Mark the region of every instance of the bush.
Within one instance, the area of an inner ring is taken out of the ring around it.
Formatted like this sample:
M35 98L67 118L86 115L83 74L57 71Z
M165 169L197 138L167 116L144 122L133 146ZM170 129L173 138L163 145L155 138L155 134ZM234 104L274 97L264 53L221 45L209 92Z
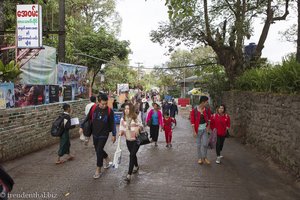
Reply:
M236 79L236 89L244 90L249 91L268 92L283 93L288 93L293 94L300 93L300 63L296 62L295 56L290 56L284 60L281 66L279 65L271 67L258 68L245 71L243 75Z

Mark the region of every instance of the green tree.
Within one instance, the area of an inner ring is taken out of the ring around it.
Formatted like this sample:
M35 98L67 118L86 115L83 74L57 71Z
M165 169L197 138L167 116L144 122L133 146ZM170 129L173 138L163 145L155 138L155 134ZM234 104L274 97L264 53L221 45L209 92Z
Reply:
M83 53L86 52L91 56L96 58L84 57L82 59L78 60L77 64L87 65L92 74L92 81L91 85L93 86L95 79L99 73L102 65L107 63L115 57L119 58L121 60L127 59L129 52L130 54L129 45L129 41L119 41L114 35L110 34L103 29L101 29L97 32L91 32L87 35L78 38L77 43L74 45L76 49Z
M170 22L161 24L157 30L151 32L152 42L173 44L171 50L175 45L179 45L178 41L191 45L201 42L211 47L216 52L218 63L224 66L226 74L228 77L232 88L235 78L245 70L243 50L244 42L245 38L250 38L253 31L252 23L255 18L261 18L264 22L264 26L262 31L252 60L256 63L259 61L271 24L279 20L285 20L289 12L289 0L251 0L247 1L243 0L213 0L209 2L206 0L201 1L193 0L166 0L166 6L168 6Z

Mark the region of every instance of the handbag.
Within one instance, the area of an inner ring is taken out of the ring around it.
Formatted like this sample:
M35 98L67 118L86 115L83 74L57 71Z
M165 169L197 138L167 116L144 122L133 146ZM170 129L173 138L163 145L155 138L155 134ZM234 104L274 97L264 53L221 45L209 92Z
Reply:
M140 146L141 145L149 144L150 142L148 135L148 132L144 131L142 133L141 131L137 137L137 142Z
M89 119L89 116L86 116L85 120L82 122L83 134L85 137L90 137L92 133L92 123Z
M214 149L216 147L217 137L217 131L215 128L210 135L209 140L208 146L210 149Z
M230 136L229 130L226 130L226 136L224 137L229 138Z
M114 157L112 166L115 168L119 168L118 167L121 163L122 151L120 147L120 142L121 136L118 137L118 142L116 152L114 153Z
M148 125L150 127L152 124L152 116L147 123L147 127Z

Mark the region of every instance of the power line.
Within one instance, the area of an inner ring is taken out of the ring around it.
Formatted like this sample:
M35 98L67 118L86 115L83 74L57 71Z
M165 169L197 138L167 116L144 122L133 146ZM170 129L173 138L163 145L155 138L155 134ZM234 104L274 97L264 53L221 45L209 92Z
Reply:
M183 66L175 67L161 67L157 68L149 67L144 67L144 65L142 69L153 69L151 70L160 69L166 69L170 70L174 69L178 69L191 68L205 66L214 65L219 64L215 62L212 62L208 63L192 64ZM139 69L139 65L138 67L134 66L130 66L124 65L107 60L100 58L99 58L89 55L82 53L81 53L77 52L79 53L74 53L74 54L88 57L98 60L100 60L108 63L108 62L121 66L135 68ZM140 62L139 64L141 64Z

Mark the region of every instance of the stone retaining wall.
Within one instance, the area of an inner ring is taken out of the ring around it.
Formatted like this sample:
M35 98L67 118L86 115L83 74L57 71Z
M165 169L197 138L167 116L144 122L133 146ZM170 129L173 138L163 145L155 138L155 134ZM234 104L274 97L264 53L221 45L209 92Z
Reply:
M225 92L223 97L223 101L227 107L229 113L231 117L232 129L230 133L238 137L243 137L244 141L254 146L260 150L262 154L266 154L296 175L300 175L300 95L285 95L266 93L259 93L235 91Z
M59 139L55 138L50 135L50 130L52 123L56 118L62 111L62 104L58 103L54 104L51 104L31 107L17 108L12 109L0 110L0 161L10 160L27 154L38 150L53 144L57 143ZM79 101L68 102L71 106L73 112L71 116L75 117L79 117L81 120L84 116L84 112L85 106L88 102L88 100L81 100ZM71 137L78 137L78 128L71 130Z

